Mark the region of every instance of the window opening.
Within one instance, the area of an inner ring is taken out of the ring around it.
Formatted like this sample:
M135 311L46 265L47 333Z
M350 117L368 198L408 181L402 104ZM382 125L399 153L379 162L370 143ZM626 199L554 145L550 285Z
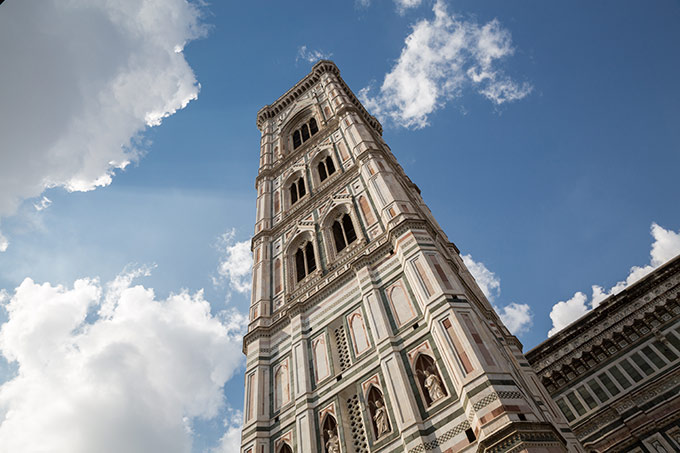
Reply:
M293 132L293 149L296 149L318 132L318 125L315 118L311 118L308 123L304 124L298 129Z
M303 176L302 178L301 176L297 181L293 182L290 187L291 205L295 203L306 194L306 190Z
M321 182L322 182L335 172L335 167L332 158L329 156L319 162L318 166L319 178Z
M336 249L336 253L342 250L348 245L356 240L357 238L350 216L348 214L344 214L341 218L335 221L332 226L332 230Z
M311 242L308 242L298 249L295 254L296 277L298 282L302 280L316 269L316 265L313 246Z

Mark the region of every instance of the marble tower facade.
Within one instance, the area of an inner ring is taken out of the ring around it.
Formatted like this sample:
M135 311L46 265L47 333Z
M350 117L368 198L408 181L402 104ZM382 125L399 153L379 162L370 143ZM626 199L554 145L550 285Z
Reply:
M409 179L382 138L382 125L366 111L341 77L334 62L320 60L308 75L272 104L258 111L257 125L261 133L259 174L256 179L257 215L253 240L253 286L249 328L243 342L247 359L241 453L494 452L583 452L558 407L550 398L522 354L520 342L506 329L463 263L456 246L450 242L427 207L417 186Z

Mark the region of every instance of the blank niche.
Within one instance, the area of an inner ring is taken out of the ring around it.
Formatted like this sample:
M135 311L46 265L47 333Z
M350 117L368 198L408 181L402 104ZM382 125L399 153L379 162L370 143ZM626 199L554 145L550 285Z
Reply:
M275 409L278 409L290 401L290 387L287 361L276 370L274 379L275 389Z
M370 348L367 331L362 317L360 313L356 312L349 316L349 325L352 337L355 355L358 356Z
M316 373L316 383L321 381L330 375L330 371L328 362L326 342L323 335L313 340L312 345L313 355Z
M416 312L409 298L403 288L401 283L398 283L388 289L387 293L397 325L400 327L402 326L416 317Z

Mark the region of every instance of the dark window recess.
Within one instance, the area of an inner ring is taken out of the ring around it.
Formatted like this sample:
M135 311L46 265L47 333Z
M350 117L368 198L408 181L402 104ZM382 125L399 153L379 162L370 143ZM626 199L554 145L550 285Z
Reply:
M567 397L567 398L578 414L580 416L584 415L586 411L586 410L577 397L573 392L571 392L565 396Z
M468 440L470 443L475 442L476 438L475 434L472 428L468 428L465 432Z
M335 221L332 226L332 231L335 244L336 252L340 252L342 250L348 245L356 240L357 238L351 218L348 214L344 214L341 218Z
M290 193L291 201L291 206L295 203L306 194L306 190L303 176L299 178L299 179L292 183L289 189Z
M566 418L569 422L573 421L575 418L574 414L568 406L563 399L560 399L556 401L558 406L563 413Z
M577 391L586 403L590 409L595 409L593 408L597 407L597 403L590 393L588 391L584 386L582 386L577 389Z
M612 366L609 370L609 371L614 377L619 384L625 389L631 386L630 382L616 366Z
M669 347L662 343L658 341L654 341L653 346L659 351L671 362L675 361L678 357Z
M298 129L293 132L293 147L294 149L298 148L301 144L307 141L311 136L315 135L318 131L318 125L315 118L311 118L309 122L303 125Z
M617 395L620 391L619 390L610 378L606 374L602 373L603 374L598 375L598 377L602 382L605 386L611 395L613 396Z
M527 419L525 414L521 413L519 413L518 416L519 420L524 421L528 420Z
M296 253L296 263L297 277L297 281L298 281L302 280L305 276L306 274L304 261L304 254L303 249L298 249Z
M316 265L315 260L314 251L313 247L311 243L307 243L306 250L307 266L308 270L307 274L312 272L316 269Z
M346 242L345 242L341 224L338 221L334 222L332 227L333 235L335 243L337 253L346 247Z
M650 375L654 373L653 369L642 356L637 353L633 353L631 357L635 363L646 375Z
M318 165L319 178L322 183L328 176L325 164L325 162L321 161Z
M297 250L295 256L295 264L297 281L299 282L316 269L314 250L312 243L310 241Z
M318 167L319 178L321 182L322 182L335 172L335 167L332 158L329 156L319 162Z
M623 359L620 363L620 365L627 374L636 382L640 381L643 377L640 374L627 359Z
M641 350L644 355L651 360L654 365L659 369L664 367L665 363L661 357L654 352L651 347L647 346Z
M590 380L588 383L589 386L593 391L599 400L603 403L609 399L609 397L599 384L598 382L594 380Z

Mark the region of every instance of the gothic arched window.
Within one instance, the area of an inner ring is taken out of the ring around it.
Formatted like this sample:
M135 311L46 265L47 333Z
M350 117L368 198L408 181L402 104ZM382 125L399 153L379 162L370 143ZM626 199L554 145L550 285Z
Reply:
M278 452L279 453L293 453L293 451L290 446L286 443L283 443L281 447Z
M296 251L295 256L296 279L299 282L316 269L316 265L314 253L314 248L311 242L308 242Z
M313 116L308 122L304 124L293 132L293 149L297 148L309 139L318 132L318 124Z
M321 160L318 165L319 180L322 182L335 172L335 167L331 156L327 156L326 158Z
M289 188L290 192L291 202L291 206L295 203L306 194L306 190L304 180L302 176L293 182Z
M348 245L355 241L357 238L350 216L348 214L344 214L341 218L335 221L332 226L332 231L336 249L336 253L342 250Z

